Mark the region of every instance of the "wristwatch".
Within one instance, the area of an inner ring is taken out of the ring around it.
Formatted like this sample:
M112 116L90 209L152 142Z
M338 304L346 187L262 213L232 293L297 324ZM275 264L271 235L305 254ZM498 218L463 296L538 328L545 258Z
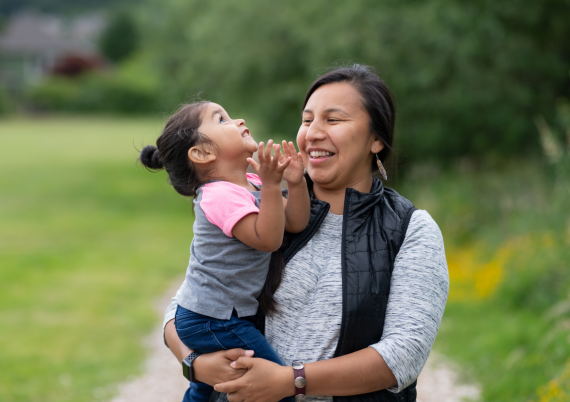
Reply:
M182 361L182 369L184 377L185 377L191 382L199 383L199 382L195 380L194 376L193 367L193 362L196 358L200 356L201 354L196 352L192 352L191 354Z
M295 391L295 395L305 395L306 391L305 392L306 382L305 375L304 366L303 362L296 361L291 364L294 370L294 379Z

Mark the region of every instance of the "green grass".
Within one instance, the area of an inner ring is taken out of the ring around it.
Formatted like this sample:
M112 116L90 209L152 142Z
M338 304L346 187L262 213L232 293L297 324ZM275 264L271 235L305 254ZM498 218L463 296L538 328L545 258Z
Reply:
M462 365L467 379L482 385L482 399L487 402L570 401L570 177L561 170L546 166L539 160L526 160L493 167L441 171L427 167L416 169L402 180L399 190L420 208L427 209L441 227L445 242L451 283L450 297L434 348ZM544 391L549 383L551 393Z
M167 183L165 173L151 174L136 163L139 148L154 141L163 123L159 120L54 118L33 120L0 120L0 262L0 400L7 402L26 401L88 401L106 399L114 392L115 384L136 373L145 357L140 339L157 323L153 302L176 279L183 279L187 263L193 220L189 201L177 195Z

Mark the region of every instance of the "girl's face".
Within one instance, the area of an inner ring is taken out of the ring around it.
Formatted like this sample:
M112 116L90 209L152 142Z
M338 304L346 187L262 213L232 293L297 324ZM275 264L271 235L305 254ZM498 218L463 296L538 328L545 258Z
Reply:
M359 92L351 85L347 83L332 83L320 87L310 96L302 116L302 123L297 136L297 143L303 158L303 162L311 179L322 188L336 190L352 187L363 180L370 180L372 175L371 168L371 157L383 148L383 143L372 134L369 128L369 116L364 107Z
M257 144L250 135L249 130L245 125L245 121L241 119L232 120L223 107L215 103L209 103L204 112L201 125L197 130L205 135L216 145L216 149L219 159L226 160L238 159L245 161L246 155L250 157L253 153L257 151Z

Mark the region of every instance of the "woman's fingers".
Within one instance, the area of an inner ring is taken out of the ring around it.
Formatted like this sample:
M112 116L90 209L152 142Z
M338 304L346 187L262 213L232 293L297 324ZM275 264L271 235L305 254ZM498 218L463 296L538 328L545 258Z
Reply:
M231 363L230 366L235 369L249 369L252 367L254 363L253 358L245 356L241 356Z
M214 385L214 389L218 392L221 392L229 394L237 392L240 388L240 382L241 378L239 379L230 381Z

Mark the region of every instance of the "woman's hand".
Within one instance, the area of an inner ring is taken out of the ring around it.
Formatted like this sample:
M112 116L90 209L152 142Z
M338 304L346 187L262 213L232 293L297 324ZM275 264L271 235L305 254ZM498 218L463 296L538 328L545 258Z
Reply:
M301 153L297 153L293 142L282 141L282 147L284 154L279 152L279 161L281 163L291 157L291 162L285 170L283 174L283 179L290 185L300 184L303 179L304 173L304 167L301 155Z
M247 368L234 368L229 365L236 360L247 355L249 359L255 353L251 350L233 349L204 354L195 359L193 363L194 373L196 380L212 386L216 384L230 381L238 379L247 372Z
M246 374L239 379L223 383L216 384L214 387L216 391L228 393L228 402L274 402L279 401L284 398L295 394L294 383L294 373L292 367L288 366L284 367L272 362L259 358L241 357L235 362L230 365L237 370L247 370Z

